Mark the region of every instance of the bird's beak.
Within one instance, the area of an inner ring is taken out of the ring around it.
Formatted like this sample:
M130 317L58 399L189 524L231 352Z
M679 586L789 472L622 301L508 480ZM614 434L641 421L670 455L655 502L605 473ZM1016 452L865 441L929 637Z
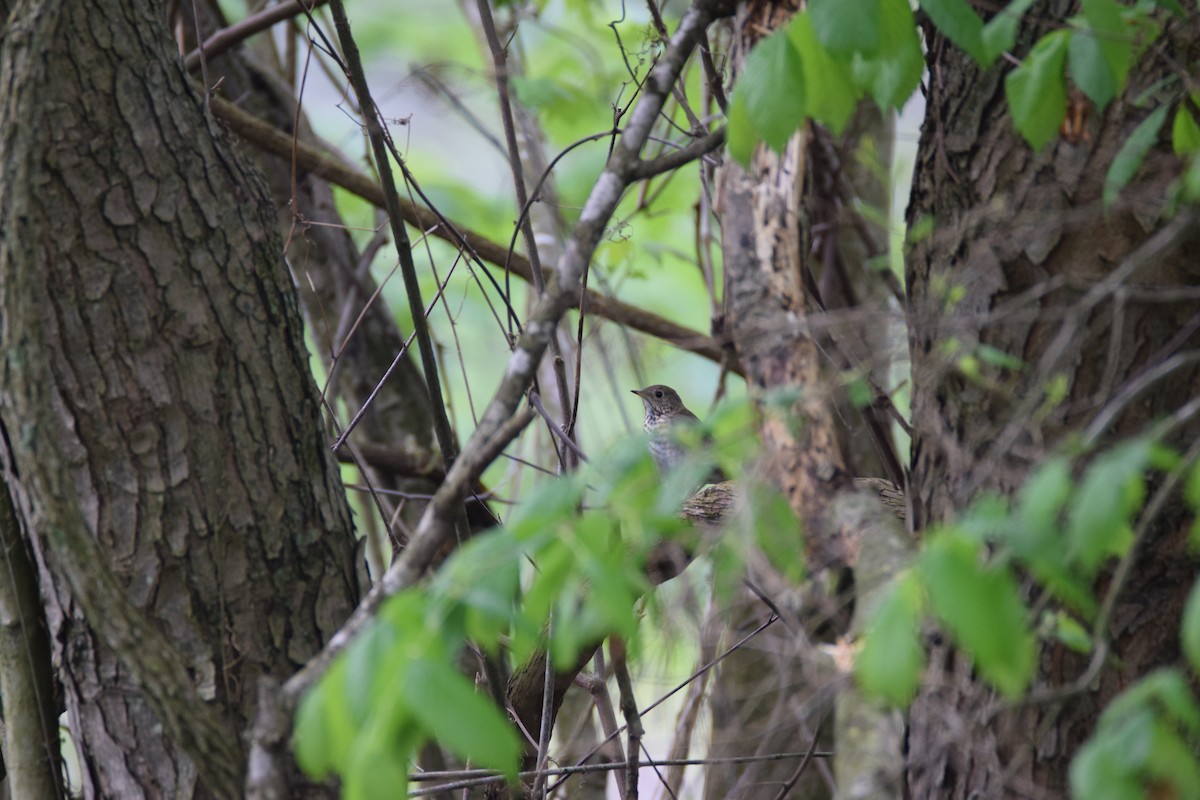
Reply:
M644 396L642 394L644 390L630 390L631 392L632 393L640 397Z

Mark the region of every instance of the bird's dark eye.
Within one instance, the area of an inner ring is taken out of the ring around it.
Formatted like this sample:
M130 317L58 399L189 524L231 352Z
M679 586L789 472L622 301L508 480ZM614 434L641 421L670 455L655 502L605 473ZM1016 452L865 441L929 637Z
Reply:
M663 391L661 390L655 390L655 397L661 399L664 395Z

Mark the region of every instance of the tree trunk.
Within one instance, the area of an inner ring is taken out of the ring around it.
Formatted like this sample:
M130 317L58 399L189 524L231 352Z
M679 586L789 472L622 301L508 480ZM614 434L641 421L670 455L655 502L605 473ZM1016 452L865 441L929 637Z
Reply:
M1179 408L1200 391L1200 372L1192 361L1151 383L1127 406L1114 403L1173 353L1200 345L1195 301L1181 302L1158 290L1195 284L1200 275L1193 255L1200 243L1195 227L1161 218L1162 200L1174 175L1168 144L1158 144L1116 209L1103 210L1100 201L1105 174L1121 145L1149 111L1133 107L1131 99L1197 56L1200 28L1194 16L1168 23L1164 40L1145 54L1125 93L1100 117L1094 113L1078 142L1057 141L1041 153L1033 153L1014 130L1003 94L1004 62L984 71L930 29L927 110L910 209L910 221L932 218L934 232L914 249L907 266L911 308L910 344L913 369L913 507L918 530L946 520L983 490L1011 493L1067 432L1082 430L1097 420L1105 443L1143 431L1149 422ZM1139 547L1136 565L1114 611L1108 633L1115 656L1087 690L1062 702L1013 708L1002 704L975 677L966 658L936 644L922 691L910 711L909 788L913 797L1063 797L1067 793L1068 764L1106 703L1132 680L1178 658L1179 613L1194 575L1184 562L1186 535L1181 505L1169 503ZM1087 659L1048 642L1034 684L1049 687L1068 685L1084 671ZM957 368L958 358L974 353L977 343L997 348L1026 361L1027 370L1008 370L982 362L983 380L972 380ZM1036 30L1043 33L1053 13L1061 23L1072 3L1058 2L1038 14ZM1176 446L1194 441L1198 428L1193 420L1168 440ZM1065 400L1049 401L1055 380L1066 380ZM1112 283L1096 303L1086 294L1105 281ZM1026 53L1035 34L1027 29L1016 54ZM1115 410L1108 425L1099 415Z
M72 731L79 748L86 797L224 796L240 794L245 765L243 734L252 716L259 678L289 676L331 636L354 607L353 537L347 506L325 441L298 314L270 204L260 180L227 145L173 53L160 6L141 0L123 0L119 8L29 1L13 10L0 58L6 86L0 113L0 298L5 346L0 401L5 474L36 559Z

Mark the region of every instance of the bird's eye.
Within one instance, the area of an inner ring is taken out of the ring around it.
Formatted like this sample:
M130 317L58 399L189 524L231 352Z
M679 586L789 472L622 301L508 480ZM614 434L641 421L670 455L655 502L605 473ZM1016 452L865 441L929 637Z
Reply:
M661 399L664 395L663 391L661 390L656 390L655 393L655 397Z

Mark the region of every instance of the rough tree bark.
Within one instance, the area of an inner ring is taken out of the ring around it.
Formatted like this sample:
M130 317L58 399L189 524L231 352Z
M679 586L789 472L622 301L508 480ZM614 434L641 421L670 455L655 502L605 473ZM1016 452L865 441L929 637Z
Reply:
M1118 149L1149 111L1132 106L1132 98L1199 55L1200 26L1193 16L1167 23L1164 41L1148 52L1125 93L1101 117L1093 113L1078 141L1058 140L1040 154L1031 152L1012 127L1003 93L1004 63L985 71L931 30L926 31L929 43L928 105L909 214L912 220L931 216L935 232L915 248L907 265L911 308L910 344L913 369L913 504L918 529L948 519L983 489L1011 493L1066 433L1083 429L1169 356L1200 345L1195 301L1173 301L1169 290L1200 280L1194 255L1200 236L1188 218L1169 222L1161 215L1164 190L1174 176L1168 144L1159 142L1118 208L1105 212L1100 202L1104 176ZM1195 573L1186 561L1182 508L1166 508L1138 548L1136 565L1117 602L1108 632L1115 657L1084 691L1060 702L1014 708L1002 705L973 675L968 660L939 643L910 718L908 787L913 797L1065 797L1068 765L1104 705L1133 679L1177 658L1180 609ZM1143 431L1148 423L1177 409L1200 392L1200 372L1193 361L1149 384L1102 429L1104 442ZM1033 368L1019 372L995 368L976 383L957 373L945 346L953 339L962 355L981 342L1015 355ZM1041 687L1068 685L1085 671L1087 658L1047 643L1035 681ZM1060 1L1038 9L1036 30L1026 29L1015 54L1022 56L1047 24L1060 24L1074 4ZM1046 404L1051 382L1061 374L1068 384L1066 401ZM1176 446L1194 441L1198 429L1194 420L1171 437ZM956 302L948 294L956 286L964 292Z
M263 676L288 677L323 645L355 606L354 550L348 509L325 441L295 302L268 198L260 180L230 147L186 78L156 3L126 0L114 6L26 2L13 9L0 58L0 231L0 308L4 346L0 398L4 473L37 563L72 732L81 752L85 796L225 796L240 794L246 759L242 735L253 714L257 683Z

